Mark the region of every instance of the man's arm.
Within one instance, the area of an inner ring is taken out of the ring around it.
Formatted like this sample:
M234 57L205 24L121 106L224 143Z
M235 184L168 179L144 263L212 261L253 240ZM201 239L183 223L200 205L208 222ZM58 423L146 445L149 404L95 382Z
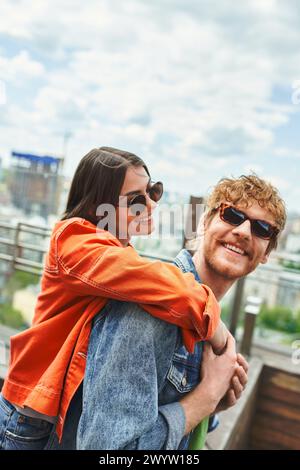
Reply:
M158 405L158 397L164 384L177 341L177 328L161 320L155 319L135 304L111 301L103 310L91 333L83 392L83 410L78 429L77 442L77 449L164 449L168 450L177 449L184 435L189 433L204 417L210 415L228 388L234 370L236 357L232 338L223 356L215 356L207 343L204 353L204 362L202 366L202 381L193 391L186 394L181 400L161 406Z
M158 393L168 370L177 339L177 328L163 321L154 318L145 312L136 304L111 301L102 311L103 316L94 326L91 334L84 385L83 400L83 410L78 429L77 444L78 449L177 449L185 431L185 416L183 408L179 402L158 406Z

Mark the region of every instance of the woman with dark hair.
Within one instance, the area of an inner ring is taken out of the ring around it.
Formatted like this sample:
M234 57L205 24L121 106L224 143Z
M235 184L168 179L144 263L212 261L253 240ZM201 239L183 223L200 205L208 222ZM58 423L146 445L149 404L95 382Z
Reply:
M207 286L198 283L190 273L184 273L176 266L158 261L150 261L139 256L130 243L131 236L150 234L153 229L152 213L163 193L162 183L152 183L147 166L139 157L131 153L107 147L101 147L90 151L80 162L72 182L65 213L60 221L54 227L46 260L32 327L11 338L11 358L9 370L0 397L0 449L43 449L54 425L57 435L61 438L67 410L84 377L87 351L93 318L101 311L109 299L138 303L150 314L181 327L185 346L191 351L198 340L209 340L215 350L222 350L229 334L219 318L220 308L212 292Z

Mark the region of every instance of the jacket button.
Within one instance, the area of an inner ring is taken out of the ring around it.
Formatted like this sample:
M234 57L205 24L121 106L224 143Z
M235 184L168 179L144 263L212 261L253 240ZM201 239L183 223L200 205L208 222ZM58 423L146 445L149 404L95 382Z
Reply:
M186 386L187 382L187 381L186 377L183 377L182 382L181 381L182 386Z

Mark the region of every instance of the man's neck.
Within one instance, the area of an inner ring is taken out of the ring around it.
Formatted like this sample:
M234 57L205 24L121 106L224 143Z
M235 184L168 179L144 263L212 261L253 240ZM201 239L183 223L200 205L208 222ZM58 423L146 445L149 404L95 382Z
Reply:
M193 261L195 265L198 274L201 280L201 282L211 288L217 300L220 301L233 284L236 281L232 280L228 280L214 272L211 271L206 265L205 261L201 255L200 251L197 250L193 256Z

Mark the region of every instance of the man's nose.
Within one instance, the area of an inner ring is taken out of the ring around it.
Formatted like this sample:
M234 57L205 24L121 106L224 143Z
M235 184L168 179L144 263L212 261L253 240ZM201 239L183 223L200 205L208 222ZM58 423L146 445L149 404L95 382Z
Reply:
M251 237L251 224L249 220L245 220L243 223L238 226L234 227L234 228L232 231L232 233L236 235L246 239L250 239Z

